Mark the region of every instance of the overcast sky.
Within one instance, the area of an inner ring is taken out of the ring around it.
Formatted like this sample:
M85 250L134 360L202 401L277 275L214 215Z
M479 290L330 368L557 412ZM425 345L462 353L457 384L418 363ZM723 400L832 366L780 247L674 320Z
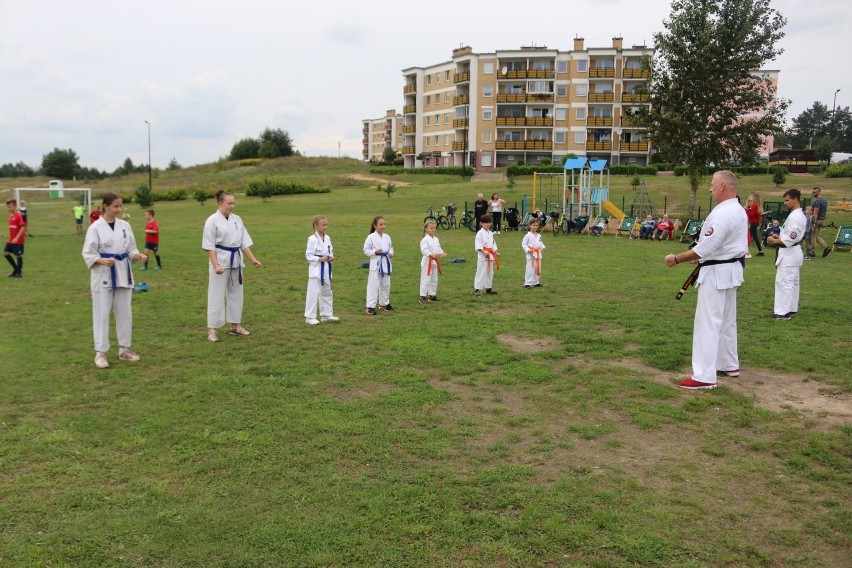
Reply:
M464 43L480 54L532 45L568 51L575 36L584 37L586 47L610 46L612 36L623 36L625 45L650 44L671 11L667 0L605 0L453 2L449 3L319 0L300 2L193 0L0 0L0 163L23 162L35 168L52 148L74 149L84 166L113 171L129 156L135 164L148 162L148 126L151 122L152 166L164 168L173 157L183 166L212 162L229 153L233 143L244 137L257 137L266 126L289 131L297 149L308 156L361 156L361 119L382 117L388 108L402 109L402 69L449 61L452 50ZM852 99L852 8L847 0L775 0L772 5L788 19L782 57L764 67L780 70L779 95L793 101L788 121L819 100L831 108L838 87L837 106L849 106Z

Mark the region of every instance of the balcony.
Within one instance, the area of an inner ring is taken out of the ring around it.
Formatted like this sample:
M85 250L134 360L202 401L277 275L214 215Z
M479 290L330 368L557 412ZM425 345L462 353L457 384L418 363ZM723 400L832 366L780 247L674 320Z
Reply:
M453 142L452 146L452 150L455 151L463 151L468 149L468 144L462 141L463 142Z
M462 73L457 73L453 75L453 82L457 84L458 83L470 82L470 72L464 72Z
M453 119L453 128L467 128L469 125L469 119L467 118L463 118L461 119Z
M454 96L452 100L454 106L464 105L470 103L470 95L460 95L458 96Z
M497 95L497 103L523 103L527 101L527 97L526 93L522 93L510 94L505 93Z
M405 105L403 108L403 114L415 114L417 109L416 104L412 104L410 105Z
M620 121L620 125L624 127L642 127L641 123L639 118L635 117L623 116Z
M392 140L392 136L391 135L387 135L384 137L384 141L387 142L391 141Z
M622 93L622 103L650 103L650 93Z
M614 99L614 94L611 92L605 92L603 93L589 93L587 97L588 102L592 103L597 102L607 102L611 103Z
M402 127L402 133L405 134L412 134L416 133L416 126L412 125L407 125Z
M527 102L536 102L543 103L550 102L550 103L554 102L554 93L527 93Z
M505 73L499 73L497 78L502 80L507 79L517 79L540 78L552 78L554 75L554 69L533 69L529 70L510 70Z
M591 116L587 118L587 126L606 126L611 127L613 124L613 116L597 117Z
M586 151L612 151L612 142L602 142L586 141Z
M414 154L415 152L415 146L403 146L399 151L403 154Z
M615 78L615 72L614 68L610 67L594 67L589 69L589 78Z
M625 69L622 75L624 79L645 79L650 78L650 71L641 69Z
M416 84L408 84L404 86L403 92L404 94L408 94L415 93L416 91Z
M538 140L516 141L512 141L496 140L496 150L552 150L553 146L552 140Z
M620 150L623 152L648 152L649 148L649 141L645 140L646 141L632 142L620 142Z
M536 126L553 127L553 117L497 117L496 122L497 126Z
M364 145L368 145L369 143L369 139L367 138L363 138L362 140L362 144Z

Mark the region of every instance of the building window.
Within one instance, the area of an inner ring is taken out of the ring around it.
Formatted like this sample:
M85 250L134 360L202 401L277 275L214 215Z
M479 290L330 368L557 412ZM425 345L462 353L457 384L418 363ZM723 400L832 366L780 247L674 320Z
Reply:
M547 131L532 131L530 134L530 139L536 141L545 141L549 139Z
M425 147L427 147L427 149L430 145L430 138L427 136L424 141L425 143Z
M567 73L568 71L568 62L566 61L558 61L557 64L557 72L560 73Z
M451 99L451 94L450 92L446 92L445 95L445 103L450 103Z
M583 97L587 96L587 85L585 84L577 84L576 87L576 92L577 96Z
M444 146L449 146L450 144L450 135L448 134L444 136Z
M490 107L486 107L488 108L483 108L483 120L492 120L493 114L493 109Z
M425 104L426 106L430 106L431 104L431 95L426 95L425 98Z
M574 142L577 144L583 144L585 141L585 132L581 131L579 131L574 133Z
M435 73L435 80L436 84L440 84L441 82L441 75L438 71L438 73Z
M492 131L490 130L483 130L482 133L482 143L486 144L490 144L492 141Z
M492 97L493 95L493 85L491 84L486 84L484 85L483 86L483 97Z
M431 116L425 116L425 126L430 126L431 122Z
M587 109L585 107L581 107L576 109L576 119L579 120L586 120L587 113Z
M444 124L447 125L450 123L450 113L445 113L444 118Z
M561 84L563 85L557 85L556 88L556 96L559 97L566 97L567 95L567 85Z
M439 137L440 136L436 135L434 137L434 146L437 147L439 146Z
M564 144L565 142L565 133L563 132L556 132L555 135L555 143L560 144Z
M564 121L567 117L567 113L565 108L558 108L556 109L555 110L555 116L556 120L560 120Z
M488 61L483 63L483 74L489 75L494 73L494 66L493 62Z
M445 82L449 83L451 80L452 74L450 70L447 70L445 73Z
M431 80L432 78L431 74L427 74L426 77L426 83L427 85L431 85Z
M588 67L588 61L586 60L577 60L577 71L580 72L586 72Z

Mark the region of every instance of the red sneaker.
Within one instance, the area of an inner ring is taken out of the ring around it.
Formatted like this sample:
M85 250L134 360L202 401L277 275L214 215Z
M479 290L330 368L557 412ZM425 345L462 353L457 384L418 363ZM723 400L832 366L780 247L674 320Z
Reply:
M688 378L678 384L680 387L691 390L708 389L712 389L716 388L717 384L715 383L708 383L697 381L692 378Z

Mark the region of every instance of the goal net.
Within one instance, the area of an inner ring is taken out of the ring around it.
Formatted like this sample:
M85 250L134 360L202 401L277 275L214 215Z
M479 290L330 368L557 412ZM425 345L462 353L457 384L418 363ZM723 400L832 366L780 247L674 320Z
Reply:
M26 207L28 233L33 236L68 236L77 234L76 224L73 208L80 202L84 208L84 216L82 228L83 234L87 230L92 206L90 188L33 188L22 187L14 189L13 197L17 202L19 207Z

